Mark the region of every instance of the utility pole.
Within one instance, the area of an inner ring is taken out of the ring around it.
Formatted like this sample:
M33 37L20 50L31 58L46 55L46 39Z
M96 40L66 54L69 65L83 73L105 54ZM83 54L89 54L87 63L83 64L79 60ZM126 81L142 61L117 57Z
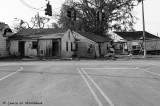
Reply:
M40 25L40 20L39 11L37 14L38 22L39 30L41 28Z
M144 12L144 5L143 0L142 1L142 14L143 26L143 41L144 53L143 58L146 58L146 40L145 29L145 25Z

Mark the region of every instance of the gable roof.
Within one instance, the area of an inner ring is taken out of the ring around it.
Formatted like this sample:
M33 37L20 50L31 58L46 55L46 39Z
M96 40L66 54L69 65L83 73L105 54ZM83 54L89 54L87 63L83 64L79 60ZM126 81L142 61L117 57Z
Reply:
M64 34L67 30L68 29L60 28L56 29L50 28L47 28L43 29L24 29L16 33L12 36L9 38L13 39L17 39L28 38L39 38L43 36L50 36L47 34L58 34L59 33ZM52 37L54 37L53 35Z
M83 36L84 37L85 37L95 42L99 43L106 42L110 41L111 40L107 38L102 36L91 33L87 32L75 32Z
M143 31L137 31L133 32L113 32L117 34L124 39L129 40L138 40L143 38ZM156 36L145 31L146 40L147 39L157 39L160 38Z

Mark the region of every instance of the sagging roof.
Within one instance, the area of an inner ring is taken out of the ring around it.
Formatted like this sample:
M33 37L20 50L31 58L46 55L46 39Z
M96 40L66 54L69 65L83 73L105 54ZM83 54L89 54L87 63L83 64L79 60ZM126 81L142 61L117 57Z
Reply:
M129 40L136 40L143 39L143 31L137 31L133 32L113 32L117 34L124 39ZM157 39L160 38L156 36L145 31L146 40L147 39Z
M75 32L83 36L84 37L85 37L93 41L98 43L99 41L99 43L103 42L107 42L111 40L111 39L98 35L92 33L86 32Z
M44 37L45 39L45 37L48 38L52 36L48 34L58 34L54 36L60 38L62 35L63 34L67 31L67 29L61 28L56 29L50 28L46 28L44 29L24 29L16 33L12 36L11 35L10 39L20 39L27 38L25 39L29 38L27 39L36 38ZM53 35L52 38L54 37Z

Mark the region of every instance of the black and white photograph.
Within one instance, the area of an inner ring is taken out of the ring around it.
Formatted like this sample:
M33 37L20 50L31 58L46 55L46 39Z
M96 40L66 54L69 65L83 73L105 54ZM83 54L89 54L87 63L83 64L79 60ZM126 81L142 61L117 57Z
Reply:
M150 0L1 0L0 3L0 106L160 106L160 11L160 1Z

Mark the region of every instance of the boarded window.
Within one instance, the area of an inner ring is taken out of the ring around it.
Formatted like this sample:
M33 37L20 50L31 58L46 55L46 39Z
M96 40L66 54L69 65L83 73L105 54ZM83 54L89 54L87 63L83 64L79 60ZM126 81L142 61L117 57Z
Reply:
M66 42L66 51L68 51L68 42Z
M38 45L38 42L37 41L33 41L32 44L32 49L37 49Z

